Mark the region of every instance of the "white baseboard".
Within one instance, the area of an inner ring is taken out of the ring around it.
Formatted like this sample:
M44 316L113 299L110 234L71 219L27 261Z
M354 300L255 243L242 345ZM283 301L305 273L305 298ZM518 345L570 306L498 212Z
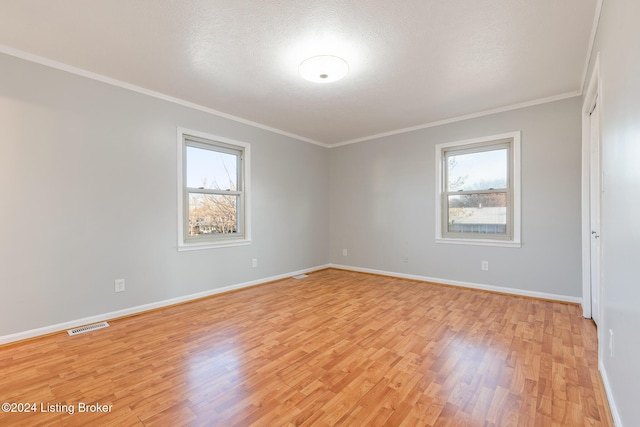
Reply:
M599 361L598 365L601 376L607 397L614 424L615 427L623 427L623 425L617 409L608 378L607 374L602 361Z
M221 293L258 285L290 277L331 267L329 264L278 275L223 287L202 292L133 307L88 317L48 326L7 335L0 336L0 345L58 332L77 327L98 322L110 320L176 304L206 297Z
M581 303L581 298L509 288L505 288L468 282L454 281L445 279L363 268L337 264L328 264L306 269L228 286L197 293L115 311L30 330L7 335L0 336L0 345L36 337L98 322L105 321L197 299L221 293L253 286L297 275L328 268L333 268L415 280L438 283L468 288L485 290L502 293L575 303Z
M550 300L573 303L581 304L582 298L578 297L538 292L512 288L508 288L482 284L437 278L393 272L335 264L328 265L332 268L342 269L351 271L368 273L386 276L402 278L427 282L431 282L467 288L483 290L513 295L531 297Z

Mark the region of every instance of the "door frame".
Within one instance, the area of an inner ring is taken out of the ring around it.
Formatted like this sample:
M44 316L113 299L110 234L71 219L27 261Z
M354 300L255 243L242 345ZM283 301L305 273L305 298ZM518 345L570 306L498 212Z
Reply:
M598 52L594 65L588 87L584 95L584 100L582 110L582 202L582 285L583 289L582 298L583 317L592 319L591 276L591 205L590 201L591 145L591 113L597 101L599 105L599 116L602 117L602 93L600 79L600 56ZM602 301L599 297L599 312L595 314L602 324ZM603 283L600 281L600 291Z

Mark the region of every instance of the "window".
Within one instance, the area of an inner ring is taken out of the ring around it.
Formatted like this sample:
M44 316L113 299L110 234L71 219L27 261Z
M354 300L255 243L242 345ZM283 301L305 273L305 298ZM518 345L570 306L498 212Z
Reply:
M178 246L179 250L199 249L223 246L229 246L249 243L248 193L249 144L183 129L178 129L178 174L179 188L178 201L179 237Z
M506 246L520 246L520 131L512 133L464 141L436 145L437 176L436 207L436 242L441 243L449 243Z

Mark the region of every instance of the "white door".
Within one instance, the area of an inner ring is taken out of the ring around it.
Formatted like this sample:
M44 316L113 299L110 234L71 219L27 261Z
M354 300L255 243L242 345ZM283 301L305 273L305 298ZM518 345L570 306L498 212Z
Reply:
M599 321L599 314L601 271L601 207L602 187L601 144L600 137L598 100L595 104L590 116L590 141L591 146L590 153L590 213L591 235L590 275L591 287L591 316L597 325Z

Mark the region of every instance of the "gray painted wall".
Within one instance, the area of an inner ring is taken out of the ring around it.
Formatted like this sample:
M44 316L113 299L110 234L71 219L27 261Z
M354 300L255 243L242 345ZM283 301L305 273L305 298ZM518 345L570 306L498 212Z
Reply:
M328 150L230 120L109 85L0 54L0 192L3 201L0 211L0 275L2 294L0 301L0 336L48 326L323 265L328 263ZM253 245L177 253L177 233L176 130L178 126L251 143L252 215ZM114 279L126 279L126 292L114 294ZM258 258L258 268L251 268L251 258Z
M330 257L332 263L389 272L574 297L581 296L580 181L581 131L580 98L574 98L477 118L331 149L330 198ZM522 130L522 248L467 246L435 243L435 144L499 134ZM489 271L481 271L481 260L489 260ZM344 247L349 251L346 257L341 254Z
M591 64L600 52L602 146L605 190L602 202L602 252L603 260L602 301L602 315L599 332L602 351L601 368L610 388L615 408L623 426L640 426L640 409L638 391L640 380L640 284L638 272L638 259L640 255L640 196L640 91L640 27L637 20L640 15L640 3L636 0L614 0L604 2ZM609 353L609 330L614 331L614 358Z

